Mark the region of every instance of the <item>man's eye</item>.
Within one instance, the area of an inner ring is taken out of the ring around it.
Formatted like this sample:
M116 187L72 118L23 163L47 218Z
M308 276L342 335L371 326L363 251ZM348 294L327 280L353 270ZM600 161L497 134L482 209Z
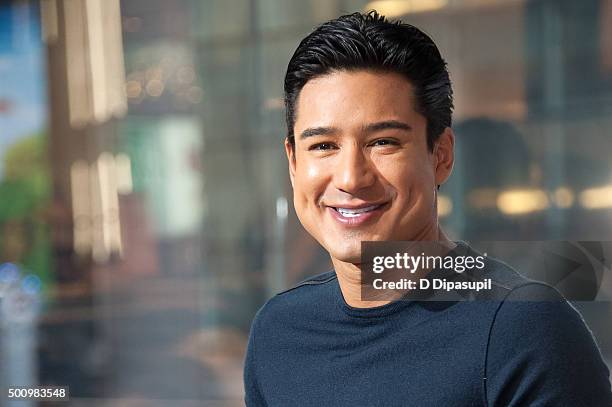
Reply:
M380 139L375 141L371 144L374 146L380 146L395 145L399 144L396 141L388 139Z
M329 150L333 148L333 144L331 143L318 143L313 145L308 149L311 150Z

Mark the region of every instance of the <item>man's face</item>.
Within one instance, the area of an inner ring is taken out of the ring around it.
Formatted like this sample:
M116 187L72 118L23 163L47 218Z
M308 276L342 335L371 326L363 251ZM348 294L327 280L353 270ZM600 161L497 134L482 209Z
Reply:
M437 231L436 186L446 180L452 168L453 137L449 128L444 132L432 154L427 147L426 118L415 111L412 84L399 74L364 71L339 71L311 80L303 87L298 98L294 130L295 146L286 142L296 212L303 226L330 254L333 259L345 262L360 263L361 241L411 240L429 240L433 229Z

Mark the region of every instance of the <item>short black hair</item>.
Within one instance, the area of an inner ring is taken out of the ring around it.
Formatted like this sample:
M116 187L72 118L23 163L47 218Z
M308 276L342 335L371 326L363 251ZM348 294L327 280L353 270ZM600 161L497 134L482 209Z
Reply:
M416 27L400 21L391 22L373 10L366 13L356 13L345 15L322 24L301 41L289 62L284 82L284 98L289 142L294 143L294 126L296 118L296 104L300 92L309 80L337 71L367 70L397 73L409 80L415 90L416 110L427 119L427 141L430 151L446 127L451 127L453 103L452 89L447 66L437 47L430 37Z

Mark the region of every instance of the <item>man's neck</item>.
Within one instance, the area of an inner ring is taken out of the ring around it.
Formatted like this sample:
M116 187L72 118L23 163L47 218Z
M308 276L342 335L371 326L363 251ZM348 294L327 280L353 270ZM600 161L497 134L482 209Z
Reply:
M371 308L386 305L392 301L363 301L361 298L361 272L358 264L344 262L332 259L333 264L345 302L350 306L356 308ZM452 243L438 225L437 227L422 235L418 240L421 241L438 241L446 243Z

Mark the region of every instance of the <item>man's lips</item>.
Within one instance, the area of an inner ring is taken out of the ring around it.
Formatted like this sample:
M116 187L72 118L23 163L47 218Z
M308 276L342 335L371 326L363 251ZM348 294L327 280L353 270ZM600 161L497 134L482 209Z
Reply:
M356 205L339 204L337 205L327 205L329 211L333 218L344 225L351 226L359 225L381 213L383 209L387 206L387 202L383 203L367 203Z
M332 206L333 210L334 209L344 216L349 217L358 216L364 213L370 212L379 209L383 204L370 204L372 205L348 206Z

